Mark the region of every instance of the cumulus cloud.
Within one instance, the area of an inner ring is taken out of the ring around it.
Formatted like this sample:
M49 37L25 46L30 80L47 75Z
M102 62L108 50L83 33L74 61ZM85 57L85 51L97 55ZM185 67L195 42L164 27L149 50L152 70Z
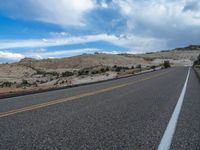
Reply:
M142 1L134 0L114 0L113 3L115 7L119 9L123 17L127 19L126 27L127 27L126 33L131 33L132 35L139 36L150 37L158 39L164 39L168 45L169 49L171 47L185 45L192 43L199 43L200 33L200 17L199 0L186 0L182 1L176 0L172 1L166 0L151 0L147 1L141 0Z
M57 24L63 26L69 26L67 25L74 26L81 26L85 25L85 23L84 14L88 12L94 8L95 6L95 1L93 0L41 0L22 0L8 1L0 0L1 5L0 6L0 10L3 10L12 17L24 18L27 19L40 21L50 23Z
M25 48L31 48L59 46L66 45L87 43L99 41L103 41L135 51L148 51L174 48L180 46L185 46L189 44L200 44L200 4L199 0L140 0L81 0L33 0L17 0L10 2L11 1L0 0L0 10L8 15L13 17L22 18L56 24L63 26L79 26L80 28L72 32L64 30L60 32L51 32L50 36L55 38L24 40L8 40L0 41L0 49ZM105 28L101 26L106 24L110 23L110 26ZM84 33L79 34L79 30L84 31ZM74 32L78 36L72 36ZM95 20L89 18L93 16ZM90 33L94 33L94 35L90 35Z
M108 4L107 4L106 0L102 0L100 4L101 7L104 8L108 8Z
M200 2L196 0L191 0L187 1L187 3L185 5L183 10L186 11L197 11L197 13L200 9Z
M7 62L12 62L19 61L19 60L24 58L25 56L21 54L17 53L8 52L2 51L0 51L0 63Z

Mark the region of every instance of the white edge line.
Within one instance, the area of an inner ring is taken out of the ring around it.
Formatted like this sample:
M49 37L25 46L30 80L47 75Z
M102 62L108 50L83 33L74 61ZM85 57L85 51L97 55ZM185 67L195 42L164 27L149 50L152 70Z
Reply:
M168 124L163 136L160 143L158 147L158 150L169 150L170 148L173 137L176 127L178 119L181 109L185 95L186 91L189 78L190 74L190 68L189 68L186 80L180 96L177 103L173 113Z

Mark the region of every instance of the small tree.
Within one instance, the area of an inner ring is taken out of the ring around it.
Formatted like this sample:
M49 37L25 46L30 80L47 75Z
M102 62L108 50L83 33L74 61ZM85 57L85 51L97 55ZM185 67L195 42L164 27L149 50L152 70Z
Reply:
M106 67L106 71L109 71L110 70L108 66Z
M8 81L4 82L3 83L1 86L4 87L11 87L12 83Z
M23 79L22 82L23 85L27 85L28 83L28 81Z
M66 77L73 76L75 74L73 72L67 71L62 73L62 77Z
M23 79L21 85L24 86L30 86L30 83L26 80Z
M155 70L156 68L157 67L153 65L152 67L151 65L151 69Z
M164 65L163 63L164 68L170 68L171 66L169 61L164 61Z
M141 69L141 67L142 69L141 64L139 64L135 67L138 69Z
M106 72L106 69L102 68L99 70L103 73Z
M121 71L121 67L117 66L115 70L116 72L120 72Z
M197 59L199 62L200 64L200 53L198 57L197 58Z
M194 61L193 66L200 65L200 53L199 56L198 55L197 60Z
M114 65L113 68L117 68L117 65Z
M84 75L88 75L89 73L90 72L86 69L83 69L78 71L78 76Z

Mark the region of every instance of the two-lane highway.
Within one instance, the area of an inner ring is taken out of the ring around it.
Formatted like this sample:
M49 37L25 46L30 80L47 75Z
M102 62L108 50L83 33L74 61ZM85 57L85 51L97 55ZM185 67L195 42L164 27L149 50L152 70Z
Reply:
M0 149L92 149L157 149L162 140L168 125L184 87L185 82L188 75L188 67L178 67L144 74L127 78L111 81L72 88L67 89L10 98L0 100ZM183 102L175 131L172 140L171 149L200 149L199 141L200 137L200 84L193 70L191 69L187 84Z

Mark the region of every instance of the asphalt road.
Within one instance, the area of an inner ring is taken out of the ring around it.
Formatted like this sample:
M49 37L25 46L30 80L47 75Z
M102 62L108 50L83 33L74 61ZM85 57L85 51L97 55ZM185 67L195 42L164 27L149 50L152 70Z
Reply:
M98 149L109 149L152 150L157 149L162 139L183 88L188 72L188 67L175 68L167 69L127 78L95 84L48 92L10 98L0 100L0 149L4 150L9 149L13 150L20 149L30 150L33 149L39 149L43 150L48 149L56 150L57 149L81 150L87 149L91 150ZM178 150L196 150L200 149L200 84L193 70L191 70L184 99L175 132L172 139L171 149Z

